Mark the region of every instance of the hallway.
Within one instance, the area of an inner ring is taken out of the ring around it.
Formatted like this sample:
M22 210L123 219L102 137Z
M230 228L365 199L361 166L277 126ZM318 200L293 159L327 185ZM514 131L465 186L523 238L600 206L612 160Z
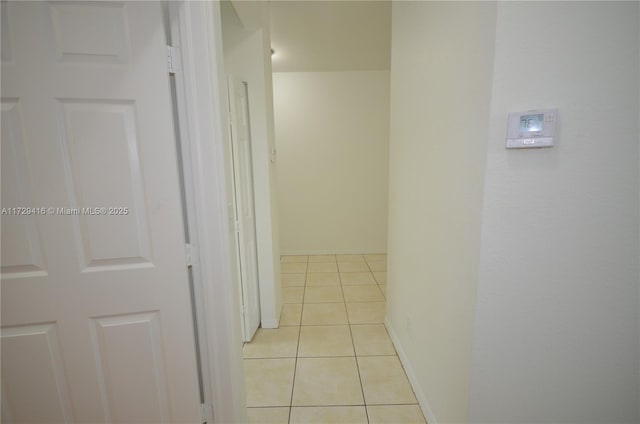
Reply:
M386 255L322 255L318 256L282 256L281 263L284 306L279 329L259 329L252 341L244 346L248 414L250 423L425 423L424 419L396 352L384 326L386 286Z

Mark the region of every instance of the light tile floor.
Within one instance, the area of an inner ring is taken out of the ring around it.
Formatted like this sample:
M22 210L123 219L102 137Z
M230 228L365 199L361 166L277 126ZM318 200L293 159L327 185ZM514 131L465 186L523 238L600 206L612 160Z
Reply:
M259 329L251 342L244 345L248 422L264 424L332 423L355 424L364 423L425 424L424 419L406 375L384 325L386 286L386 255L320 255L316 256L282 256L281 261L284 306L279 329Z

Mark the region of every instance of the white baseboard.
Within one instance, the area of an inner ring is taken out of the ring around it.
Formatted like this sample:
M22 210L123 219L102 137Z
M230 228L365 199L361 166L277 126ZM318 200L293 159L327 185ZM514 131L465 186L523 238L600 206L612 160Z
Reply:
M421 386L418 381L416 374L405 352L396 335L395 331L386 317L384 323L397 352L402 365L412 386L415 395L428 424L437 424L437 421L431 409Z
M279 327L279 321L275 319L273 320L265 320L261 321L261 327L264 328L270 329L274 329Z
M283 303L276 317L269 319L261 319L261 327L264 328L271 329L275 329L279 328L279 323L282 312L282 308L284 305Z
M311 255L329 255L336 254L340 255L357 254L365 254L369 255L378 254L386 254L386 252L372 251L367 249L357 250L337 250L334 249L330 250L326 250L304 251L292 251L284 250L280 252L280 256L286 256L293 255L295 256L300 255L304 256Z

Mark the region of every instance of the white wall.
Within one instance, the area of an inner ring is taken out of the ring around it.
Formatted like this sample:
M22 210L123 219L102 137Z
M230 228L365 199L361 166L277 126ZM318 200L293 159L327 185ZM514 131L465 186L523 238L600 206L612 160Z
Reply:
M364 253L386 253L387 216L389 95L389 71L353 71L349 72L280 72L273 75L276 136L278 157L277 166L279 209L280 241L281 254Z
M495 3L479 2L394 2L392 24L389 234L387 324L429 423L442 422L467 422L468 402L476 282L479 251L483 181L486 152L493 58L495 19Z
M247 81L248 91L251 136L252 146L258 264L260 292L261 320L262 328L274 328L278 326L282 303L280 279L276 188L274 167L271 161L271 152L275 147L273 124L273 96L272 92L268 11L266 4L257 2L243 2L241 8L246 21L250 22L251 28L245 28L230 2L221 2L225 62L225 72L239 81Z
M590 2L503 2L498 7L495 58L482 232L482 247L478 286L470 417L473 422L500 422L627 423L639 421L638 406L639 353L638 342L638 249L639 45L638 3ZM507 151L503 148L507 112L541 107L559 107L559 124L556 147L546 150ZM523 31L523 24L534 17L541 30Z

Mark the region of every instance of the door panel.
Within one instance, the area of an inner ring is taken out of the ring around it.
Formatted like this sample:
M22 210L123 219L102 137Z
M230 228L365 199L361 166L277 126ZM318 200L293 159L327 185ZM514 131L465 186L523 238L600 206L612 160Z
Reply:
M22 120L19 104L15 98L2 102L1 116L2 124L2 160L1 164L2 192L3 204L14 205L27 205L34 204L31 184L27 166ZM37 216L26 216L22 217L7 215L2 217L2 276L15 278L46 275L43 257L40 231ZM13 180L13 184L5 183ZM7 244L10 239L12 244Z
M125 63L128 59L127 42L128 38L126 22L127 12L123 3L109 2L103 2L91 4L76 4L64 2L51 3L51 18L55 43L55 51L60 61L65 62L106 63Z
M60 105L64 130L62 142L65 148L65 160L69 165L67 184L68 191L73 194L78 205L93 208L97 205L118 205L118 209L112 212L118 213L119 219L111 221L107 216L80 214L76 220L75 232L78 236L79 250L83 255L83 267L85 271L110 269L124 267L152 265L142 171L139 158L139 139L135 116L137 106L130 101L110 101L106 100L90 102L66 99ZM117 173L113 168L114 163L120 164Z
M3 386L12 388L6 395L6 405L11 405L12 414L3 407L3 422L69 422L72 417L68 386L60 349L56 323L40 324L19 326L6 329L2 329L2 374Z
M35 214L15 215L10 211L2 215L2 391L3 419L7 422L197 422L200 418L196 360L184 241L162 15L159 2L16 2L2 3L2 208L39 208Z
M113 407L109 412L111 421L122 422L124 417L133 422L170 422L167 394L167 378L163 368L164 359L160 336L159 318L157 312L133 314L92 319L91 325L93 350L99 354L100 393ZM136 345L138 349L134 351L118 348L127 345ZM129 400L136 399L135 405ZM136 370L135 374L131 375L131 370Z
M236 81L230 76L229 83L232 136L232 149L236 208L235 213L238 224L238 234L240 273L243 307L244 341L250 341L260 324L259 277L258 273L256 233L253 184L253 169L248 100L248 90L245 82Z

